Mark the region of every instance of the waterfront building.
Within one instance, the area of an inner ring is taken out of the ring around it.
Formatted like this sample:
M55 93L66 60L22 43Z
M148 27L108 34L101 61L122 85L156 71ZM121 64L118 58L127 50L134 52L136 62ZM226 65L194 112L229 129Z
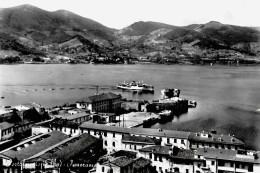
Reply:
M82 100L77 102L76 105L77 108L81 108L89 110L92 112L114 112L118 109L121 108L121 99L122 97L123 96L112 93L108 92L110 93L105 93L99 94L92 96L86 98Z

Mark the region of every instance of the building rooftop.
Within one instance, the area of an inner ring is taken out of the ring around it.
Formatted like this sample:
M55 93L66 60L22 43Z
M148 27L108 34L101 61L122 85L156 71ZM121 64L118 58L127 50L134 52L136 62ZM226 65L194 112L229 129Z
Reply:
M144 128L131 128L131 133L134 134L138 135L153 136L163 137L167 137L171 138L169 137L184 139L188 139L188 138L190 134L190 132L181 131L169 130L156 129Z
M112 161L111 160L111 164L113 164L119 167L125 167L133 163L133 160L130 158L123 156L116 158Z
M209 148L198 148L195 154L198 155L205 157L203 158L208 158L224 160L228 160L242 162L259 163L259 159L255 159L254 155L238 154L238 151L236 150L227 150L223 149Z
M0 123L0 128L1 130L5 130L15 126L13 123L3 122Z
M87 122L83 122L79 127L83 129L91 129L107 131L122 133L139 135L150 136L167 137L171 137L183 139L188 139L190 132L179 131L167 130L150 129L146 128L127 128L115 126L109 126L98 124L91 123Z
M72 114L68 113L59 115L54 115L54 117L59 118L70 120L74 120L75 119L87 116L90 116L90 114L85 112L78 112L80 113Z
M236 138L232 136L227 135L223 135L208 133L207 132L197 133L191 132L189 138L187 138L191 141L201 142L214 143L224 144L241 145L245 145L245 143Z
M125 133L126 133L126 134L130 132L130 129L128 128L113 126L108 126L100 124L91 123L87 122L82 123L79 127L79 128L86 129L90 129L99 130L112 132Z
M39 123L36 125L34 126L41 126L50 128L55 127L66 127L73 128L77 129L79 127L79 123L67 120L68 119L56 118L50 121L46 121L41 123Z
M30 159L32 160L27 160L30 161L28 162L37 160L40 158L44 160L51 159L59 159L63 161L67 161L79 154L79 153L83 152L90 146L98 141L100 141L101 140L88 134L85 133L79 136L73 137L72 137L65 141L60 143L54 147L51 147L49 148L40 155Z
M83 102L90 103L102 101L114 99L119 98L121 98L121 95L118 95L110 92L108 93L103 93L98 95L90 96L86 98L81 101L78 102Z
M151 152L155 154L162 155L169 155L169 151L171 147L169 146L153 146L149 147L146 147L139 149L139 151L144 152Z
M113 152L115 153L110 154L111 156L116 157L124 156L130 158L136 158L137 152L130 151L124 150L121 150L117 151Z
M162 140L156 139L150 138L150 137L134 136L128 135L124 135L122 138L122 143L129 143L127 142L134 143L132 142L137 143L142 143L154 145L160 145L161 141Z
M151 164L152 162L148 159L146 159L142 157L138 158L134 160L134 165L133 165L135 169L138 169L143 168Z
M172 147L174 148L171 148L172 154L171 152L170 157L174 159L174 158L178 159L193 160L197 160L199 159L195 159L194 155L194 151L193 150L181 149L176 147Z
M12 159L17 158L19 162L20 161L28 158L56 144L63 140L67 139L69 137L68 136L58 131L54 131L47 134L39 136L39 137L31 139L32 140L27 141L27 143L20 143L13 147L1 153L1 155L3 155L7 157Z

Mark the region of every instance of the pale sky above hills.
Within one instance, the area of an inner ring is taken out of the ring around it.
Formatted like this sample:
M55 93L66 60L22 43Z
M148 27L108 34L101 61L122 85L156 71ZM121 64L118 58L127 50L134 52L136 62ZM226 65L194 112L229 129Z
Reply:
M260 26L260 20L258 19L260 15L260 0L0 0L0 8L6 8L26 4L30 4L48 11L54 11L62 9L70 11L87 18L92 19L108 27L119 29L126 27L137 21L152 21L165 23L178 26L182 26L197 23L197 24L206 23L210 21L218 21L222 23L244 26Z

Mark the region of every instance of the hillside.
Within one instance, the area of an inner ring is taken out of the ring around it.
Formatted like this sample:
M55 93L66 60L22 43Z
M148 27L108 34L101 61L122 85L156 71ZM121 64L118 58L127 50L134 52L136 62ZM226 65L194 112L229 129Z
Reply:
M177 27L175 26L174 26L162 23L154 22L150 22L152 21L147 22L139 21L140 22L136 22L129 26L118 31L118 33L122 35L135 36L139 36L148 34L153 31L163 28L169 29Z
M114 30L104 26L101 24L90 19L82 17L73 13L64 10L60 10L53 12L46 11L36 7L29 5L22 5L17 7L9 8L5 8L0 10L0 24L1 32L16 36L17 38L24 37L32 41L47 43L58 42L71 36L75 35L80 34L90 39L100 39L102 43L102 41L113 40L113 34Z

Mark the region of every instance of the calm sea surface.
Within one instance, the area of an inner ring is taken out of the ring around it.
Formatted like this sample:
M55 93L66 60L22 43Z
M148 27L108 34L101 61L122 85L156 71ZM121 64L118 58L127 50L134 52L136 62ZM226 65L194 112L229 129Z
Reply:
M207 130L214 128L223 132L235 134L249 142L254 147L258 147L260 127L260 67L241 67L219 66L195 66L173 65L64 65L66 64L59 65L52 64L48 65L0 65L0 96L5 98L0 100L0 106L15 105L30 102L36 102L41 104L46 107L50 107L67 103L73 103L78 100L96 93L96 86L98 86L98 92L112 92L120 94L129 99L144 100L142 99L151 100L160 98L160 90L164 88L179 88L181 91L181 97L190 100L195 100L198 104L197 108L193 109L189 109L188 113L174 118L173 122L165 124L157 124L152 128L193 130ZM142 81L155 86L155 94L134 94L131 92L123 92L115 87L120 81ZM243 134L237 131L242 129Z

